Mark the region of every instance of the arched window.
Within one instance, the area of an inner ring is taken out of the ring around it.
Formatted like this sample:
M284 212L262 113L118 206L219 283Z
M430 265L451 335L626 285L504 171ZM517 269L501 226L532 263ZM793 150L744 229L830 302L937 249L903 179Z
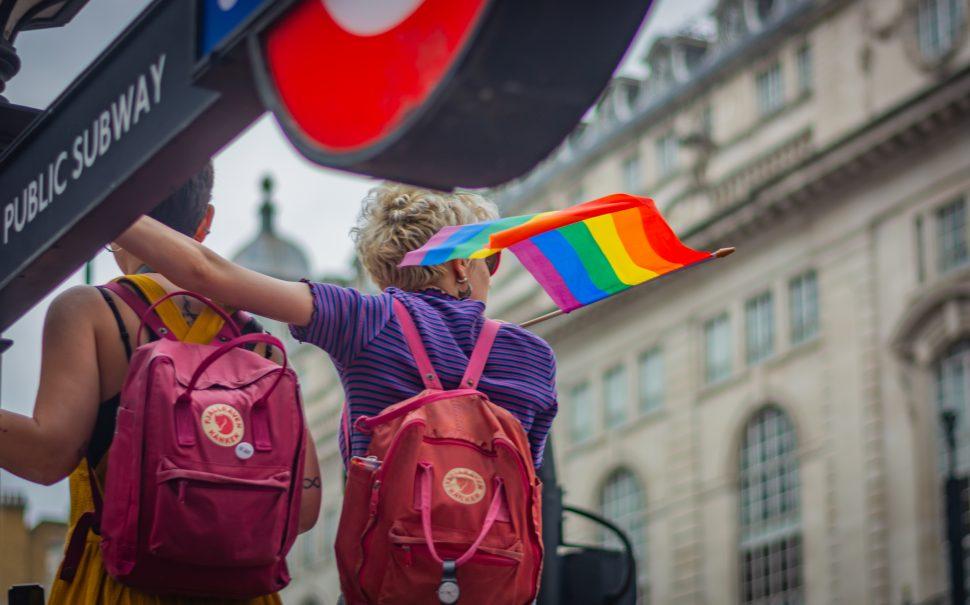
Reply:
M935 363L935 395L939 412L950 411L954 413L956 420L954 432L955 444L955 473L961 477L966 477L970 472L970 394L970 338L966 338L955 343L945 350ZM948 446L941 422L940 427L939 451L941 476L946 477L950 471L948 467ZM965 573L970 571L970 551L965 550L964 559ZM970 547L970 536L963 539L965 549ZM970 575L964 583L970 588Z
M765 407L747 423L740 452L740 543L739 547L741 602L746 604L765 605L797 604L803 602L799 484L796 434L786 414L776 407Z
M950 411L954 413L956 418L955 433L956 457L956 472L961 475L970 474L970 337L955 343L945 350L935 363L935 396L939 412ZM940 451L940 467L942 473L946 474L947 447L941 424Z
M948 348L938 360L936 366L936 400L941 411L950 410L956 413L959 426L965 434L968 425L967 416L970 411L970 338L957 342Z
M625 531L632 544L637 561L638 575L642 587L647 577L645 522L645 495L640 483L633 473L625 469L618 469L611 474L604 483L600 495L601 514ZM622 545L612 532L603 531L603 543L605 547L620 549Z

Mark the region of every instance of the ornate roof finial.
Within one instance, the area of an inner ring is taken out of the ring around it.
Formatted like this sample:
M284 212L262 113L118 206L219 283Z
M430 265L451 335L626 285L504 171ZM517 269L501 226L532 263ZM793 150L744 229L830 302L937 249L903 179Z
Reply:
M267 233L274 233L274 222L276 210L274 202L272 200L272 195L274 187L274 180L270 174L265 174L261 182L261 187L263 194L263 201L260 207L261 225L261 231Z

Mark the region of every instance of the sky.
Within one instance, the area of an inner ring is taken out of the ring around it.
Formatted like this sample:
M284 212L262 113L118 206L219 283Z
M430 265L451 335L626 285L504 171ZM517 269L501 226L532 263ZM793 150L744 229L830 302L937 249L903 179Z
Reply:
M216 215L207 244L219 254L231 256L255 235L258 226L257 209L260 202L259 184L263 176L270 173L276 182L274 197L278 204L277 223L279 233L298 242L306 250L314 275L345 272L353 250L349 235L363 194L377 182L372 179L320 167L305 160L290 146L271 116L264 116L214 157L215 183L213 194ZM21 72L9 83L5 95L12 103L45 108L107 45L148 4L148 0L93 0L64 28L20 33L15 44L22 62ZM30 415L37 387L40 358L40 339L44 314L51 298L63 289L83 282L80 272L66 281L3 334L14 341L14 346L3 356L0 371L0 405L4 409ZM709 12L713 0L658 0L619 70L627 75L644 76L640 60L653 37L676 31ZM28 519L31 524L42 518L67 518L67 481L48 487L32 484L0 470L0 491L17 491L28 497ZM103 251L94 260L94 283L106 282L119 273L109 253Z

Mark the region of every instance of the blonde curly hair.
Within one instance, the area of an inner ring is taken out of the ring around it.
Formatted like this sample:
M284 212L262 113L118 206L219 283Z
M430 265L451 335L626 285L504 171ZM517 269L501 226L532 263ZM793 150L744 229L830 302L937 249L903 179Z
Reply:
M467 192L450 193L419 188L403 184L385 182L369 191L364 200L356 225L351 231L358 256L373 281L382 289L391 286L410 291L416 291L434 285L445 273L445 265L398 267L405 254L422 246L442 227L472 223L498 218L497 206L480 195Z

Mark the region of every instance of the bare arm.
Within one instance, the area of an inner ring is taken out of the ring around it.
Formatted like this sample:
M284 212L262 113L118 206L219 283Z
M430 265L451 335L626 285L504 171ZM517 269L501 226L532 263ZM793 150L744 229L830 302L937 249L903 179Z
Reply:
M97 295L89 288L73 288L55 298L48 311L44 328L40 383L32 418L0 410L0 466L14 474L33 482L50 485L66 477L77 465L83 456L96 419L100 395L98 359L93 325L82 318L88 317Z
M277 279L242 267L223 258L198 242L144 215L116 240L118 244L179 286L204 295L229 306L242 309L289 324L303 326L311 321L313 309L312 296L305 284Z
M322 488L321 475L315 445L309 430L306 430L306 439L304 473L302 483L302 494L299 527L300 534L307 531L315 525L320 511L322 498Z

